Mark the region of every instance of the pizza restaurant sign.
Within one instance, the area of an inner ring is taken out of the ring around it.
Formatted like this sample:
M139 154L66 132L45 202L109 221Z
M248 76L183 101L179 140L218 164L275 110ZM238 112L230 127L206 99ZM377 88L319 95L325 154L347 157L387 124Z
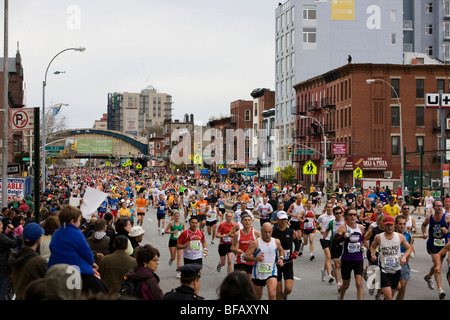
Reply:
M387 158L382 156L354 156L350 157L347 157L335 159L334 164L333 162L332 170L337 171L352 171L358 167L364 170L386 170L389 168Z

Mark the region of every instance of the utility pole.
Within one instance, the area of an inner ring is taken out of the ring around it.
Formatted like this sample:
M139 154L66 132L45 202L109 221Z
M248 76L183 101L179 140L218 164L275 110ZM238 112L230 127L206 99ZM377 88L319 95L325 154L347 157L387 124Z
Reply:
M8 86L9 82L9 73L7 65L8 55L8 0L4 0L4 44L3 67L3 142L2 149L3 153L2 174L2 207L7 207L8 191L7 187L8 183L8 143L9 113L9 103L8 94L9 90Z

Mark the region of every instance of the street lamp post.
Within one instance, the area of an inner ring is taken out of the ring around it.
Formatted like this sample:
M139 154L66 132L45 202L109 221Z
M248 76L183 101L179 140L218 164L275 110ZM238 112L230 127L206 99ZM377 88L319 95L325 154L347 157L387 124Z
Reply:
M46 137L45 114L45 90L47 82L47 74L51 64L56 58L58 56L64 52L72 50L75 51L82 52L86 51L84 47L81 47L77 48L68 48L61 51L52 58L46 69L45 75L43 83L43 91L42 114L42 166L41 171L42 169L42 192L45 192L46 174L45 160L46 156L45 148L46 142ZM38 178L38 173L35 173L35 178Z
M382 79L367 79L366 82L367 84L371 84L375 82L376 81L380 81L388 85L392 90L395 93L399 108L399 119L400 137L400 141L401 171L401 183L402 195L403 195L405 188L404 158L403 142L402 123L402 110L401 103L397 90L388 82Z
M326 188L327 186L327 139L324 128L321 122L316 119L316 118L309 116L300 116L301 119L311 119L318 123L320 126L322 130L323 139L324 143L324 150L323 154L324 158L324 162L323 166L324 172L324 188L323 193L325 202L326 204L327 198Z

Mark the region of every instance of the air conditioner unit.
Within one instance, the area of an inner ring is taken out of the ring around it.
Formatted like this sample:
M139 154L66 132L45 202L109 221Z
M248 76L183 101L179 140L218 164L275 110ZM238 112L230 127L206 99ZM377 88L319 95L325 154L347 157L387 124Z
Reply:
M392 171L385 171L384 174L384 178L387 179L391 179L392 177Z

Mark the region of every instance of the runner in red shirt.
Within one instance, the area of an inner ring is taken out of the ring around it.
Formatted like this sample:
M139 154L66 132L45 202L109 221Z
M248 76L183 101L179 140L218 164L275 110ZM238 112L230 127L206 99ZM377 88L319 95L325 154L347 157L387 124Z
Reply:
M225 264L227 259L227 274L232 273L232 261L233 261L232 257L233 253L231 250L232 238L229 234L235 224L233 222L233 213L228 211L225 215L225 221L219 225L217 229L216 238L220 238L220 241L218 249L220 260L217 266L217 270L219 273L221 269Z
M243 256L252 242L260 237L260 231L252 229L252 220L251 216L245 213L241 217L241 222L243 226L243 229L238 231L234 234L231 247L231 251L236 254L236 258L234 266L234 270L245 271L251 280L252 269L255 262L247 262L243 260Z

